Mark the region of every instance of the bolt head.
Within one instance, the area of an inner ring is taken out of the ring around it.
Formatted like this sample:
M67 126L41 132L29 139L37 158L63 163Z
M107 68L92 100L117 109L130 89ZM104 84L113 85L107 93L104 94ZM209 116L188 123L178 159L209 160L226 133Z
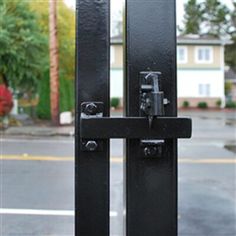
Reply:
M151 151L150 147L145 147L144 150L144 155L147 157L151 155Z
M145 157L151 157L157 155L157 151L158 151L157 147L153 146L147 146L149 147L145 147L143 151L144 151L144 153Z
M85 110L86 111L84 111L86 115L95 115L97 112L97 105L93 103L90 103L86 105Z
M88 141L85 145L86 150L91 151L95 151L98 147L98 145L96 141Z

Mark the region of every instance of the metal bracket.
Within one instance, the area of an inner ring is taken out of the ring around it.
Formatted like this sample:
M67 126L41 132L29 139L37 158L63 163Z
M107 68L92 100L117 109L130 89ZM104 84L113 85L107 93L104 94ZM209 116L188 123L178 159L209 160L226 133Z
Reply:
M103 117L103 114L104 106L103 102L83 102L81 105L81 117L86 118L92 118Z
M81 104L81 119L89 119L94 118L103 117L103 113L104 105L102 102L85 102ZM103 143L101 140L93 139L94 140L88 139L81 139L81 150L86 152L103 151Z
M140 145L142 147L143 153L145 157L161 157L162 153L162 149L165 142L164 140L141 140Z

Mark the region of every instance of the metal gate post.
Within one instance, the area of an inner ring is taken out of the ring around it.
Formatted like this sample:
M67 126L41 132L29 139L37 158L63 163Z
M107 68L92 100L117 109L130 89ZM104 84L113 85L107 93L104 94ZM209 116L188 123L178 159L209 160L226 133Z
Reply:
M144 0L126 0L125 64L125 71L126 87L125 91L126 113L127 117L134 117L139 116L140 112L139 95L140 91L139 84L139 76L141 71L159 71L162 73L161 78L162 90L170 103L165 106L165 116L173 117L177 116L176 93L176 33L175 10L175 0L154 0L150 1ZM140 140L136 139L129 139L126 143L126 159L125 163L126 173L126 230L127 236L172 236L177 235L177 143L176 139L166 139L161 152L155 157L145 157L144 153L140 152Z
M109 68L110 64L109 55L110 40L109 33L110 28L109 17L110 12L109 7L109 0L77 0L77 4L76 8L77 12L76 54L77 58L76 71L77 69L76 82L76 126L75 137L76 147L75 154L76 154L75 165L75 235L88 236L100 235L105 236L109 236L109 139L99 140L99 145L96 140L83 140L83 145L81 145L80 129L79 124L81 109L81 104L86 101L99 101L103 102L103 116L109 116ZM94 108L92 104L86 108L92 114ZM92 152L96 147L97 144L99 152Z

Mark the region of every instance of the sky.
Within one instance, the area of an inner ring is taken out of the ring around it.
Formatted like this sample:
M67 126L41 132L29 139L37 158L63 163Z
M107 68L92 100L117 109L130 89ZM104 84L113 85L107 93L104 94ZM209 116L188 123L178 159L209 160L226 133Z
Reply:
M184 12L184 3L185 3L189 0L176 0L176 4L177 18L177 25L181 25L182 23ZM122 10L123 0L111 0L111 10L112 14L117 15L117 12ZM75 1L77 0L64 0L67 5L71 7L75 8ZM221 0L221 2L227 5L229 7L233 6L231 4L231 0ZM198 0L201 1L205 1L203 0Z

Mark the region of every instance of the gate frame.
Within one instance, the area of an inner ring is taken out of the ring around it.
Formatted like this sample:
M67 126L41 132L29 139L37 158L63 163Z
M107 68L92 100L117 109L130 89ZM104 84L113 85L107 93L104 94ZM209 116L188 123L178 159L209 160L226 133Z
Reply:
M124 43L125 41L124 52L125 58L124 62L125 96L126 117L134 117L140 115L139 93L140 93L139 74L143 71L158 71L162 73L161 78L161 90L164 91L164 95L170 102L165 108L165 116L172 117L177 117L177 97L176 74L176 19L175 0L158 0L152 1L140 0L136 1L132 0L126 0L125 15L125 30ZM165 143L162 147L162 155L155 158L145 158L143 154L140 154L140 140L126 140L126 157L124 165L125 171L124 183L126 183L125 189L126 209L126 235L131 236L141 236L146 235L150 236L163 235L173 236L177 235L177 139L165 139Z
M85 151L87 139L82 141L86 144L81 146L81 131L79 126L81 114L81 104L85 102L103 102L103 116L109 117L110 106L109 87L110 52L110 0L77 0L76 13L77 17L76 66L76 110L75 151L76 155L75 166L75 235L90 236L98 235L109 236L109 139L100 139L99 151L94 152L90 150ZM153 1L139 0L126 0L124 54L125 58L124 63L125 104L127 117L140 117L140 73L148 71L161 71L162 75L161 89L170 103L165 108L165 116L172 117L177 117L176 59L176 39L175 0L157 0ZM126 214L126 225L125 232L127 236L160 235L177 236L177 138L166 138L162 147L161 156L145 157L140 144L140 139L127 139L126 144L126 152L124 164L124 179Z
M85 152L80 143L81 140L79 123L81 110L81 103L88 101L103 101L103 116L109 116L110 112L110 96L109 92L110 88L109 82L110 54L110 0L77 0L76 7L76 18L77 22L76 35L76 115L75 142L75 231L75 235L87 236L98 235L109 236L109 139L101 140L103 149L98 152Z

